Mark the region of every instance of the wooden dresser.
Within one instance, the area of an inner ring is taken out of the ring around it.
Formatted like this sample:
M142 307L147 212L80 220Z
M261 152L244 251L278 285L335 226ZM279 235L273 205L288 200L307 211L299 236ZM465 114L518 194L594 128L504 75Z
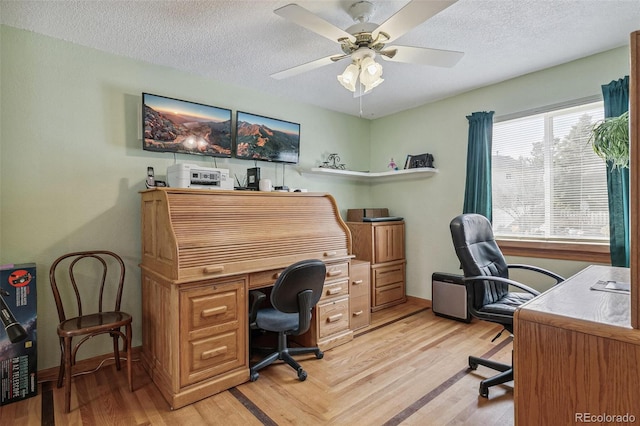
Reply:
M405 285L405 264L404 221L389 221L385 222L346 222L351 231L353 240L353 252L357 259L370 262L371 273L370 277L371 289L371 310L375 311L401 303L406 302Z
M300 260L314 258L323 260L327 265L325 293L313 313L313 322L308 333L301 337L306 343L319 346L324 350L351 340L353 334L349 327L349 278L351 251L351 234L341 218L334 199L330 195L310 193L268 193L237 191L162 188L142 192L142 364L172 408L179 408L249 380L247 314L249 289L271 286L284 267Z

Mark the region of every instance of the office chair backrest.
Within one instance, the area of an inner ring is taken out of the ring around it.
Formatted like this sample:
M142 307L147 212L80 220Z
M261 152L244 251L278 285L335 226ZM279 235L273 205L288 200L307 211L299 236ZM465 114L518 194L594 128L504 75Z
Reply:
M454 218L449 225L456 253L461 264L465 277L480 276L494 276L509 278L507 263L494 238L491 224L487 218L478 214L463 214ZM485 281L483 286L478 285L468 286L473 288L473 307L477 309L487 304L493 303L508 293L509 288L508 284L489 281Z
M61 297L58 287L58 270L66 265L67 278L64 282L72 285L75 297L75 308L68 317L83 316L83 295L97 298L95 310L99 312L108 311L120 311L125 272L125 266L122 259L115 253L108 251L84 251L65 254L55 260L50 269L50 282L57 308L60 322L66 321L67 317L63 300L68 300ZM107 306L105 299L105 295L112 295L110 302ZM95 312L92 305L90 314Z
M312 307L316 305L322 295L323 287L326 274L326 266L321 260L311 259L301 261L293 264L286 268L277 279L272 290L270 299L273 307L281 312L290 313L305 312L309 313L300 316L301 322L299 329L300 333L308 330L311 315L310 311Z

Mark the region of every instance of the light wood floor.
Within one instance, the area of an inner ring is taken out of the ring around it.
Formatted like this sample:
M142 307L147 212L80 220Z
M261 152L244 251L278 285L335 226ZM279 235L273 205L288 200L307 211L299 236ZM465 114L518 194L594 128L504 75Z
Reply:
M0 407L0 425L125 425L399 425L513 425L513 383L490 388L490 399L479 398L478 390L479 381L496 373L482 366L475 371L467 371L467 355L473 354L507 362L511 360L512 340L504 335L491 344L491 339L499 330L500 326L474 320L469 324L438 317L419 299L411 299L408 303L374 313L371 327L358 331L352 342L327 351L321 361L312 356L303 360L302 365L308 373L307 381L299 382L295 372L285 364L274 364L261 371L259 381L249 382L178 410L172 411L138 362L134 362L134 393L127 391L125 370L118 372L113 365L103 366L97 373L74 377L72 392L72 413L62 413L64 393L51 382L42 383L38 396Z

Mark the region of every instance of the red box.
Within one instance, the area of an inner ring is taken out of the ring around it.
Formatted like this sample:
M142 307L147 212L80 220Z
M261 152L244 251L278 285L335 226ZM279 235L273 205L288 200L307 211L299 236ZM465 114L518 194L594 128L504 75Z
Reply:
M36 268L34 263L7 265L0 266L0 327L0 406L37 395L37 359L36 336L37 305L36 282Z

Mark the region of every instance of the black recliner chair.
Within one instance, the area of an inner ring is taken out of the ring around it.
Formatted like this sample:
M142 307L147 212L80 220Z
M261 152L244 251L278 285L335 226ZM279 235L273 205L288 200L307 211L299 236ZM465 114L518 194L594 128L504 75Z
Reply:
M297 372L299 381L303 381L307 378L307 374L298 363L293 359L293 355L314 353L317 359L323 358L323 352L317 347L299 347L289 348L287 344L287 335L301 335L309 329L311 321L311 310L317 303L322 295L323 287L326 274L325 264L320 260L311 259L295 263L286 268L277 279L272 289L270 298L272 306L263 308L258 307L266 298L265 294L259 291L250 291L250 306L249 321L250 329L263 330L278 333L278 347L266 357L250 367L250 381L256 381L259 376L258 371L277 360L283 360Z
M544 269L529 265L517 264L508 265L495 240L491 224L487 218L478 214L464 214L456 217L450 222L450 229L456 254L462 266L467 295L467 304L470 314L478 319L501 324L509 333L513 333L513 315L517 308L540 293L534 289L516 281L509 279L509 269L519 268L536 272L552 278L558 283L564 281L563 277ZM479 392L482 397L488 397L489 387L513 380L513 366L473 356L469 356L469 368L475 370L479 364L502 372L481 382ZM508 291L510 285L526 291L526 293Z

